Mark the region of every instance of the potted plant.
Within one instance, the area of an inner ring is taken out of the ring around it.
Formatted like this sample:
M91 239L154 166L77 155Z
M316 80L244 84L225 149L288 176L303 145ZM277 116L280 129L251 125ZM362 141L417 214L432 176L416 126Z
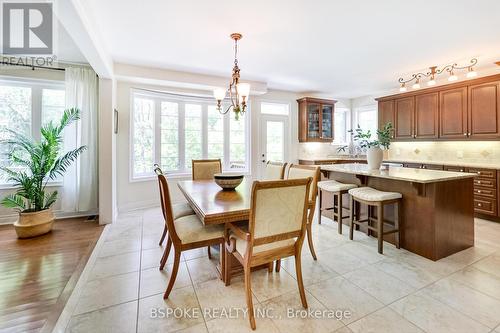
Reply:
M366 131L366 132L361 129L359 125L354 131L350 130L354 133L353 140L358 142L359 147L366 151L368 166L371 170L379 169L382 163L383 159L383 153L382 148L387 150L390 146L391 134L393 130L392 122L387 122L382 129L377 130L377 138L372 139L372 134L370 130Z
M15 193L5 196L1 202L3 206L17 210L19 214L18 221L14 225L19 238L32 237L47 233L51 230L54 218L51 206L57 201L58 191L46 192L47 183L64 174L68 168L87 147L82 146L61 155L61 147L63 140L63 131L66 127L80 118L80 113L77 108L65 110L59 124L48 123L41 128L41 140L37 141L7 128L11 138L2 141L8 148L6 155L7 159L10 163L10 167L0 167L0 170L4 172L7 178L17 189Z

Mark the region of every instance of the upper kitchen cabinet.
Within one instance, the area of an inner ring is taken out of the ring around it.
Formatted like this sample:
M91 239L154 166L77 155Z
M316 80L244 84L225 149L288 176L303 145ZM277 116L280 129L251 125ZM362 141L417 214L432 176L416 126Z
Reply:
M468 117L468 136L475 138L484 138L500 137L500 91L500 81L473 85L468 86L468 93L469 99L468 108L469 112Z
M438 139L439 109L439 95L436 91L435 93L431 93L419 95L415 96L415 138L422 139Z
M297 101L299 105L299 142L331 142L334 138L334 106L336 102L335 100L329 100L305 97L298 100Z
M442 138L455 139L463 139L467 138L467 87L462 87L460 88L452 89L439 92L440 104L440 114L439 118L440 130L439 136Z
M409 139L414 137L414 125L415 99L412 95L411 97L400 98L395 100L395 139Z
M395 100L390 100L386 101L383 101L379 102L378 107L378 124L380 129L384 127L389 121L394 127L395 123L394 101ZM394 138L394 132L391 137Z

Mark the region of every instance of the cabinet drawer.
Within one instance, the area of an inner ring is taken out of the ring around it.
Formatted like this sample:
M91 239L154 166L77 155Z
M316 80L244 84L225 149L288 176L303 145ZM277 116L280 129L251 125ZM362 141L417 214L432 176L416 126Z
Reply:
M496 188L496 180L479 178L478 179L474 179L474 185L475 187L479 186L481 187Z
M481 178L494 179L498 178L496 176L496 170L484 169L473 168L469 168L469 172L472 173L476 173Z
M422 166L422 164L418 163L404 163L404 165L403 166L407 168L421 168Z
M422 167L422 169L437 170L444 170L444 167L442 165L428 164L423 164Z
M491 215L496 215L497 212L496 201L497 200L483 197L474 197L474 209L476 212Z
M479 187L474 187L474 195L477 196L483 196L491 198L497 198L496 189L487 188Z
M444 166L444 170L446 171L459 172L467 172L467 169L463 167L451 166Z

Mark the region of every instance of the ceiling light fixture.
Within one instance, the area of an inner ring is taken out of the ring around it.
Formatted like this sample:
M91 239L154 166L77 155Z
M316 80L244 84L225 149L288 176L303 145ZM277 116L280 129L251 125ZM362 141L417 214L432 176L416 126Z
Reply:
M398 81L400 84L400 92L404 92L407 91L406 85L411 82L416 81L412 86L413 89L420 89L420 80L424 78L429 77L430 78L426 85L431 86L436 85L436 76L437 76L443 73L448 72L450 76L448 78L449 81L454 81L458 80L458 76L454 73L458 70L462 70L467 69L466 78L472 78L477 76L477 73L474 69L477 63L477 58L470 59L470 64L465 66L459 67L456 63L447 65L440 69L436 66L429 67L429 71L424 73L419 72L414 74L407 80L401 77ZM500 65L500 62L496 63Z
M238 42L243 36L239 33L234 33L229 36L234 40L235 45L234 50L235 50L234 57L234 64L232 72L232 77L227 90L223 88L218 88L214 89L213 94L217 102L217 110L222 114L226 114L232 109L235 114L235 119L238 120L240 115L242 115L246 112L247 103L250 91L250 84L240 82L240 69L238 66L237 54L238 48ZM227 93L229 93L230 104L225 111L223 111L222 102L225 98Z

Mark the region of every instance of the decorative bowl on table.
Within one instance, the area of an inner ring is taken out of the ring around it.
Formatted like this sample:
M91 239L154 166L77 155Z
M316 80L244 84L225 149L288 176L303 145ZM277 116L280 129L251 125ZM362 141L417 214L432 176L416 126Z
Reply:
M223 190L235 190L235 188L239 185L240 185L243 180L244 176L240 174L230 174L218 173L214 175L214 179L215 183L219 185Z

